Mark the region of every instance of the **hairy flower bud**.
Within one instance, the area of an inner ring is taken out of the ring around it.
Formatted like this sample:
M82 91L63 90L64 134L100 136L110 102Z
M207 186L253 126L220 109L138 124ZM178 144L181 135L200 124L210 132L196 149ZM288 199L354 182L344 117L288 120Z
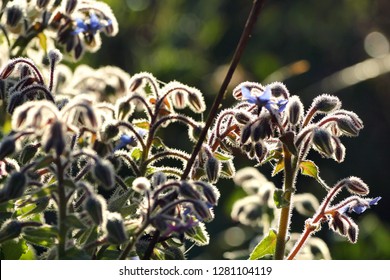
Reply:
M341 101L336 96L332 96L327 94L323 94L321 95L316 97L313 101L312 107L316 109L316 111L324 113L328 113L338 109L341 107Z
M298 96L294 95L289 99L288 108L287 110L288 114L289 121L292 125L296 125L300 122L303 117L304 109L303 105Z
M38 8L46 8L46 7L50 1L51 0L37 0L36 4Z
M201 187L202 189L203 194L207 201L209 203L214 206L217 205L220 194L219 190L213 185L210 184L202 181L198 181L194 183L196 184L196 185Z
M287 88L283 83L279 82L274 82L270 84L269 85L271 89L271 94L275 97L277 98L283 96L284 99L289 99L289 92Z
M0 243L2 243L5 241L19 237L20 233L21 235L22 227L22 223L17 220L8 220L4 222L0 229Z
M272 130L269 121L269 119L264 117L257 121L252 125L251 134L252 140L255 142L257 142L261 140L262 139L268 138L272 133Z
M242 128L241 132L240 141L241 145L243 145L247 143L251 135L251 125L250 124L246 125L246 126Z
M368 194L369 192L369 188L360 178L353 176L342 180L342 182L341 182L351 194L355 194L364 196Z
M201 196L199 192L194 188L194 185L186 181L181 181L180 184L179 190L179 194L183 196L185 198L193 199L197 200L201 198Z
M62 55L60 51L57 49L53 49L49 51L48 54L49 61L54 64L55 64L59 63L62 59Z
M208 180L212 183L214 183L218 181L220 174L221 169L221 165L218 159L217 159L213 156L209 156L206 161L205 164L205 169Z
M84 208L91 218L96 225L98 225L102 224L104 218L103 217L103 213L105 212L106 208L106 202L104 198L100 195L94 195L92 194L88 196L89 197L85 200L84 207Z
M194 112L199 113L203 112L205 109L205 103L202 95L198 90L192 89L193 90L189 92L188 97L188 101L190 106Z
M23 16L23 12L21 8L16 5L15 5L8 8L7 7L6 14L6 24L11 27L16 27L21 20Z
M97 160L95 166L94 164L93 173L94 177L99 181L104 189L108 190L112 189L115 185L115 177L114 168L112 164L107 160L103 159L98 159L100 160Z
M27 178L24 172L13 172L8 178L5 184L4 189L5 197L8 199L15 199L21 197L23 194L27 185Z
M335 141L335 148L334 159L339 163L344 161L345 156L346 152L346 148L345 147L337 137L333 137L333 138Z
M106 226L107 234L107 239L110 243L118 245L123 243L127 241L128 237L124 226L122 216L118 213L109 213L107 216Z
M202 221L208 221L213 218L212 214L209 209L205 202L197 200L195 201L193 201L193 208L195 212L198 219Z
M186 104L186 96L182 91L178 90L174 92L172 97L172 101L175 108L181 109L185 108Z
M52 148L53 149L55 150L57 155L62 155L65 149L66 145L65 137L65 133L63 124L59 121L55 121L50 127L47 132L42 142L43 146L45 152L49 152Z
M79 0L67 0L65 6L65 11L68 15L72 13L75 9L77 5L78 1Z
M259 142L257 142L254 146L255 155L258 162L262 162L265 157L267 153L267 149L265 145L263 143Z
M234 116L236 120L239 124L245 125L250 122L252 117L251 114L245 111L238 111L238 112L234 114Z
M359 132L359 127L357 127L351 118L347 116L342 116L344 117L339 117L337 120L337 126L344 135L353 137L358 136Z
M10 136L7 136L3 138L0 144L0 160L1 160L10 155L14 153L16 149L16 145L14 137Z
M331 135L327 130L319 128L315 128L313 134L313 143L320 153L321 153L327 157L332 157L332 156L334 152L334 148L332 143L332 139Z
M350 242L352 243L356 243L357 241L359 229L355 222L352 222L349 226L348 230L347 231L347 236Z
M102 141L104 142L114 138L119 134L119 127L112 123L109 123L105 125L101 134Z

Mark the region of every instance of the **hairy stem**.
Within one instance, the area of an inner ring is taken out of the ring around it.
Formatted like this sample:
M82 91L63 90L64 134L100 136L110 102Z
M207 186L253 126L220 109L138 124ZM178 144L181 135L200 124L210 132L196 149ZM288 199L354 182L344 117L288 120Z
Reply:
M66 227L67 207L67 201L65 187L63 182L64 178L64 172L60 157L58 157L55 162L56 162L57 171L58 197L58 254L58 258L61 259L65 258L66 245L67 225Z
M274 259L280 260L284 259L286 239L290 222L290 216L293 205L292 200L293 195L295 190L294 187L295 178L297 173L297 163L296 158L294 158L286 146L287 145L283 145L284 159L284 184L283 189L285 193L284 198L289 202L288 206L282 208L279 220L278 232L276 241L276 245Z
M214 102L211 109L206 121L205 125L193 150L190 159L187 163L186 167L180 179L186 179L191 170L192 167L198 154L207 135L207 133L212 123L215 118L227 88L230 82L234 72L239 62L249 39L258 17L262 9L265 0L254 0L252 7L245 26L229 67L228 71L221 86L218 94L215 98Z

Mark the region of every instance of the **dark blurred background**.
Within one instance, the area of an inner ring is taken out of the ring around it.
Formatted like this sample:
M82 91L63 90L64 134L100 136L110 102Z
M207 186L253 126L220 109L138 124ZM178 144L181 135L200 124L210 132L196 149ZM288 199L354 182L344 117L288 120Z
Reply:
M347 151L345 162L338 164L331 160L324 160L312 152L311 157L320 167L322 178L331 185L345 177L353 175L360 177L370 186L372 197L382 196L380 203L362 215L353 217L360 227L358 244L353 245L324 228L319 235L328 243L333 259L390 259L390 209L389 205L390 189L389 183L390 165L389 143L390 127L390 54L389 50L390 26L390 1L386 0L299 0L295 1L267 0L264 8L231 84L230 90L223 103L224 107L232 105L234 101L230 95L232 87L245 80L267 83L278 80L285 83L292 94L298 94L307 108L314 97L324 92L336 95L342 100L344 108L358 114L364 122L365 127L358 138L343 138ZM118 19L120 31L115 38L103 38L103 45L98 54L87 54L83 61L95 66L114 65L123 69L131 75L141 71L149 71L161 81L177 80L200 89L205 95L209 106L217 93L241 33L251 6L252 0L218 0L208 1L168 0L164 1L150 0L107 0ZM211 236L210 246L191 249L189 258L223 259L225 251L246 249L247 241L256 236L256 231L236 224L229 218L233 200L245 194L229 180L220 180L218 186L222 193L215 220L207 226ZM312 191L321 199L325 193L314 181L304 178L298 178L298 191ZM265 166L259 169L279 187L282 177L270 178L270 167ZM238 156L235 161L237 168L255 164ZM302 229L304 218L292 224L292 230L299 233ZM177 135L186 137L186 131L176 131ZM192 151L190 146L184 147L188 151Z

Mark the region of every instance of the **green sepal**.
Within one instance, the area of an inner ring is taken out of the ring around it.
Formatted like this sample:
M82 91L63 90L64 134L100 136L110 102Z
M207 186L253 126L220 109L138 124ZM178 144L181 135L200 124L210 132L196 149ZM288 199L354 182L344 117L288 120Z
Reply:
M58 232L56 228L52 226L46 226L48 225L40 227L32 228L27 228L23 230L23 237L27 242L43 247L49 248L55 245L56 243L56 239L58 235Z
M209 244L209 236L208 232L207 232L204 224L200 222L197 226L192 227L191 232L187 231L185 234L185 237L190 240L196 243L197 246L204 246Z

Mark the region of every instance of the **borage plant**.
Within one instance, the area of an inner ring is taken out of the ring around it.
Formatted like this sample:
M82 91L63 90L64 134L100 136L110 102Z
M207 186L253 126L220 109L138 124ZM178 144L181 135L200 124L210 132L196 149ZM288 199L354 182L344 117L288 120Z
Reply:
M107 5L98 1L66 1L2 1L2 39L8 43L2 52L1 95L3 107L11 118L3 116L3 127L10 123L10 132L3 136L0 146L0 223L1 258L84 259L184 259L187 242L202 246L210 241L204 224L214 219L213 208L217 205L220 195L216 185L220 177L234 178L233 151L238 148L260 164L269 163L275 164L274 173L284 172L283 188L279 189L255 172L249 176L234 177L244 188L250 177L259 187L246 189L256 198L236 202L231 216L244 223L263 227L264 237L249 257L255 259L271 254L277 259L284 259L292 206L305 210L303 203L309 200L316 213L306 222L304 231L294 247L290 246L288 260L296 257L310 237L327 221L330 228L356 243L359 228L347 214L353 211L360 214L381 198L366 198L368 187L357 177L346 178L330 187L319 177L318 167L306 157L312 148L324 156L342 162L346 151L339 136L357 136L363 124L353 112L343 110L337 97L326 95L316 97L306 115L298 96L290 96L286 86L277 82L264 86L258 83L243 82L232 92L238 102L234 107L223 110L216 116L227 87L241 56L264 1L255 1L226 77L204 123L201 119L206 107L201 91L176 81L164 83L145 72L130 76L116 67L105 67L94 70L85 65L78 66L74 72L61 63L62 53L53 47L61 48L65 58L79 59L85 50L96 51L100 46L100 32L112 37L118 31L115 17ZM328 193L320 205L312 196L294 195L297 189L296 178L299 171L316 179ZM191 154L166 144L165 128L176 122L188 128L188 141L195 145ZM352 194L340 202L334 203L335 196L344 189ZM34 60L19 55L32 56Z

